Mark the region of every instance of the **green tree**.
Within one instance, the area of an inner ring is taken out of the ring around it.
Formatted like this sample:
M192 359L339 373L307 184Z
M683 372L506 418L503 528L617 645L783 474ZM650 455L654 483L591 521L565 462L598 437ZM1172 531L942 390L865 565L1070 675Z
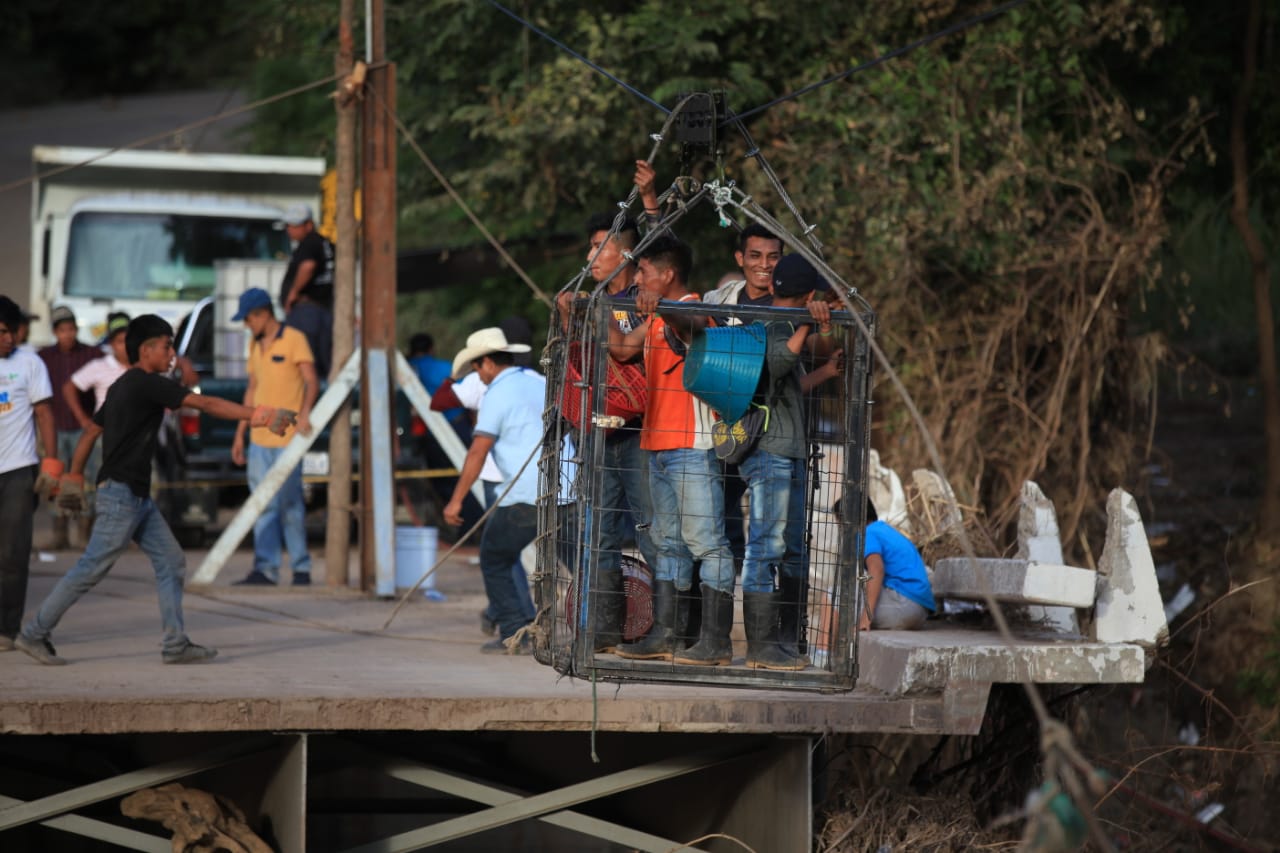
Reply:
M1167 188L1183 158L1182 113L1165 116L1153 132L1110 83L1102 63L1109 53L1149 60L1166 38L1161 10L1154 2L1034 3L871 70L772 108L749 121L751 132L826 245L829 261L880 310L883 341L938 438L954 485L965 500L988 506L998 525L1011 521L1022 480L1037 479L1058 504L1069 548L1087 508L1100 506L1106 489L1130 480L1138 457L1131 437L1146 434L1150 370L1161 349L1158 337L1130 338L1125 313L1131 295L1157 276ZM554 291L580 263L580 244L558 256L549 235L575 235L584 216L627 196L633 160L646 155L664 115L484 3L433 0L388 13L388 53L398 64L399 112L417 138L501 240L544 239L543 252L527 252L545 289ZM668 107L681 91L723 89L739 112L912 40L993 4L896 0L856 9L839 4L805 15L784 14L777 4L712 0L685 9L658 2L590 4L553 0L517 8L541 27ZM475 232L425 170L406 153L400 159L400 245L459 247L477 243ZM878 393L878 443L889 462L903 469L927 464L920 440L886 389ZM481 293L495 315L518 305L538 315L522 285L506 280L442 293L433 307L449 315L470 310ZM709 212L678 227L700 249L698 284L706 288L729 264L728 237ZM725 174L781 214L780 197L732 132L726 138ZM664 184L679 166L667 145L656 164ZM320 32L324 15L299 11ZM713 178L716 168L701 163L698 175Z

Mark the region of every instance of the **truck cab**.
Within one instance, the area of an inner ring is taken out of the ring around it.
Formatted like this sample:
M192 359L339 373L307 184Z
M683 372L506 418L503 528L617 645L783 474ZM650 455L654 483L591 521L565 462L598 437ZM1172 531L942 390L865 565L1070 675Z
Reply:
M69 305L93 339L101 338L109 311L157 314L176 326L202 298L215 295L215 261L226 259L284 261L290 256L290 242L279 222L285 208L298 202L316 207L325 166L322 158L306 158L37 146L33 150L32 255L29 310L46 317L53 305ZM50 329L33 329L32 341L37 347L52 341Z

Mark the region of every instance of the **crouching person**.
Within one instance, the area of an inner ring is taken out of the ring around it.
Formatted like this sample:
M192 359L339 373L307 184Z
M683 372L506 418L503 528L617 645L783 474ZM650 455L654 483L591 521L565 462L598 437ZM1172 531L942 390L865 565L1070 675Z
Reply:
M98 436L103 436L104 453L98 476L96 517L84 555L58 583L17 638L14 645L44 665L60 665L67 662L55 654L49 636L68 609L105 577L132 540L150 559L156 578L163 632L163 663L183 664L211 660L216 650L191 643L184 630L182 607L185 555L150 496L151 467L164 410L190 407L227 420L246 420L280 435L295 422L295 412L263 406L253 409L218 398L197 395L163 375L173 364L172 329L166 321L156 315L143 315L131 321L126 334L127 354L132 367L115 382L75 448L71 471L60 479L59 505L73 512L83 509L84 468Z
M858 629L914 630L919 628L936 608L927 571L922 558L915 546L907 537L885 522L879 520L872 502L868 499L866 503L867 524L865 534L864 560L869 577L866 588L864 611L860 615Z

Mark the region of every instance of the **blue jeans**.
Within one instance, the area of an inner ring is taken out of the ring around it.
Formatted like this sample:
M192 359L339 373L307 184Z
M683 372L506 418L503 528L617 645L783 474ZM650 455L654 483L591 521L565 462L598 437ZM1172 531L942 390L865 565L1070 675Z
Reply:
M305 520L305 506L300 465L295 467L286 478L281 488L264 509L254 525L254 569L274 581L278 581L283 546L287 550L293 575L310 575L311 559L307 551ZM256 490L275 461L283 452L285 447L273 448L263 447L250 442L247 457L247 474L250 491Z
M678 590L687 591L692 585L693 561L701 561L701 582L723 592L732 593L735 579L733 559L724 531L723 489L720 465L711 450L676 449L652 452L650 456L650 494L654 511L652 531L658 554L654 577L660 581L673 581Z
M139 498L123 483L108 479L100 485L97 494L99 511L85 552L70 571L60 580L23 631L24 636L36 643L47 639L67 610L106 576L131 541L136 542L150 560L156 577L160 612L164 635L163 647L166 652L180 652L188 642L183 625L182 600L185 565L184 554L151 497Z
M773 592L776 587L775 568L790 577L801 577L804 571L805 531L805 460L788 458L757 449L739 465L739 472L746 484L749 501L748 525L743 575L743 592Z
M602 571L618 571L621 564L621 549L629 539L628 528L633 529L636 546L647 564L652 568L657 564L657 551L651 530L652 507L649 482L648 452L641 449L639 430L630 430L620 435L616 433L604 442L604 469L602 473L602 489L596 505L600 510L592 516L601 520L598 565Z
M32 489L38 469L35 465L0 473L0 635L12 639L21 627L27 589L31 555L34 508Z
M519 585L513 579L512 564L518 562L520 552L537 536L537 510L533 504L515 504L498 507L485 525L480 546L480 564L491 613L499 628L501 639L508 639L531 620L523 608L523 599L529 596L528 585L522 571Z
M536 615L536 610L530 589L529 580L519 555L518 554L511 568L512 579L519 597L521 610L525 617L525 622L532 621ZM494 504L502 484L489 481L483 481L486 509ZM491 603L485 609L486 616L493 622L497 622L497 615ZM494 516L491 515L485 526L493 523Z

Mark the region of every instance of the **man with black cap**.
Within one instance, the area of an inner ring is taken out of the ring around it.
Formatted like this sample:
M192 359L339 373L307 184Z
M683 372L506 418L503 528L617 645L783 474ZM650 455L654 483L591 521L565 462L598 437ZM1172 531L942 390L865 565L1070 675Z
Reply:
M50 642L51 633L67 610L107 575L118 558L132 541L149 557L155 574L164 636L161 660L168 665L204 662L216 657L216 650L192 643L185 632L182 607L185 555L150 495L152 460L156 450L158 430L166 409L193 408L224 419L242 419L281 435L294 423L295 412L263 406L251 409L211 395L193 393L165 375L173 365L172 328L159 316L148 314L132 319L125 338L131 367L112 387L76 449L70 471L58 481L59 505L75 512L81 508L84 483L83 470L93 444L103 435L104 451L97 492L98 514L83 556L57 584L14 641L14 646L44 665L63 665L67 661L56 654Z
M320 377L328 377L331 364L333 319L331 314L335 265L333 244L315 229L311 208L303 203L288 207L283 222L294 249L282 284L281 303L286 315L286 323L304 333L312 350L316 372Z
M50 494L64 468L55 455L39 456L37 438L47 454L56 447L51 401L52 391L44 363L33 353L16 349L15 333L26 316L17 304L0 295L0 651L11 650L21 624L27 587L34 514L33 488Z
M452 364L455 379L473 369L487 387L469 448L452 497L442 513L446 523L461 526L464 499L483 469L486 457L491 453L507 488L485 526L480 545L480 565L491 612L500 636L480 647L484 653L528 653L531 645L526 634L517 643L510 640L530 622L513 576L513 565L537 534L538 465L536 457L543 438L542 410L545 397L545 378L534 371L515 365L517 355L531 352L529 344L511 343L501 328L491 327L472 333Z
M50 320L56 342L41 349L38 354L47 368L51 387L55 392L51 400L56 432L56 455L65 467L69 465L83 428L65 397L59 392L74 373L103 354L98 348L82 343L78 338L78 327L75 315L69 307L60 304L52 309ZM70 547L67 514L54 507L52 539L48 547L52 550L62 550ZM86 395L81 394L81 403L87 403Z
M743 578L744 627L748 642L747 667L796 671L808 665L798 648L803 586L806 580L805 517L807 443L799 367L800 357L811 334L826 338L833 336L830 313L825 301L814 299L815 291L828 289L812 265L800 255L785 255L773 269L772 305L781 308L810 308L811 323L777 320L765 324L766 348L761 388L768 411L763 432L754 448L738 466L747 488L749 508Z
M248 383L243 400L245 406L267 405L287 408L297 412L298 430L306 436L312 429L308 418L318 394L318 378L308 341L300 331L278 322L269 294L261 288L251 288L242 293L233 322L243 322L252 335L247 362ZM274 496L260 514L254 525L254 567L238 585L273 585L278 583L282 550L288 550L293 586L309 585L311 560L307 550L305 523L306 510L300 466L295 466ZM237 424L231 451L233 463L246 466L250 491L257 488L294 435L291 430L279 435L260 427L252 429L246 454L244 420Z

